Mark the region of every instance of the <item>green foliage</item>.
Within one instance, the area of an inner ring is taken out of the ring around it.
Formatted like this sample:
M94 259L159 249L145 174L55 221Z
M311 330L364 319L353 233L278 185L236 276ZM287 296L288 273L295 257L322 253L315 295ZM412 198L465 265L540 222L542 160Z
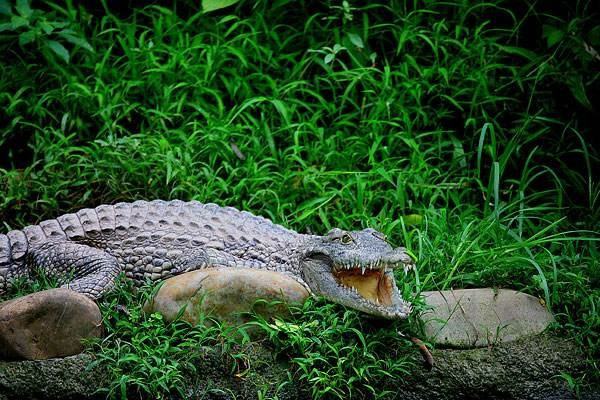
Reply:
M407 350L411 347L410 342L398 330L398 324L394 324L384 330L373 329L368 322L362 321L357 312L352 310L337 311L338 306L321 302L316 304L311 298L302 307L293 309L295 318L289 321L275 320L271 322L259 319L255 324L267 333L270 341L275 347L276 351L289 357L289 361L294 367L290 382L299 382L311 388L311 398L382 398L395 393L385 387L393 388L393 383L407 373L413 361L409 359Z
M27 279L23 277L19 277L11 281L11 287L4 293L0 297L0 301L2 301L27 295L33 293L49 289L58 288L64 280L62 280L57 277L49 276L42 271L40 271L35 275L35 279Z
M118 9L107 6L44 3L29 14L27 2L0 2L0 46L3 57L0 63L0 219L8 230L76 209L124 200L163 198L193 199L234 206L266 216L299 231L321 233L333 226L355 230L369 225L385 232L393 243L405 245L419 260L414 278L398 277L405 295L438 288L488 286L517 288L544 299L566 333L578 339L589 354L590 366L584 380L570 376L572 385L600 378L599 260L598 246L600 186L597 181L598 152L591 144L597 111L599 31L592 1L524 3L504 0L481 2L464 1L390 2L242 2L235 7L208 14L182 3ZM311 382L314 394L341 395L343 378L362 376L334 360L336 353L368 366L378 360L380 348L369 340L394 341L369 336L364 345L350 327L362 330L354 316L313 304L306 322L294 322L304 334L287 330L286 325L268 326L278 347L297 355L301 349L312 352L308 360L289 358L296 368L292 376ZM312 340L306 328L319 316L348 334L333 350ZM164 340L174 342L176 327L132 313L136 322L109 328L128 338L144 335L135 325L166 331ZM186 369L187 361L150 342L139 341L125 348L123 355L154 350L179 362L168 379L178 380L177 368ZM127 378L141 393L147 390L135 383L143 377L161 382L147 365ZM359 379L348 386L357 393L370 393ZM375 359L364 358L360 350L368 349ZM380 376L378 366L363 373ZM81 39L79 44L59 32Z
M310 300L302 306L291 306L292 317L290 321L266 320L256 314L251 322L238 327L228 326L201 314L200 324L193 326L182 320L166 322L160 314L142 312L142 305L156 293L157 287L146 286L136 291L130 281L121 281L100 306L108 335L103 339L90 342L90 348L96 355L96 360L89 366L101 365L110 372L110 385L102 391L110 398L168 398L176 393L185 399L193 384L192 375L203 368L206 361L203 349L207 347L219 349L224 363L230 362L232 371L239 370L239 364L246 365L249 357L244 351L250 340L248 329L263 333L275 352L294 366L287 382L283 382L278 390L299 381L306 385L314 398L345 398L353 396L385 397L392 393L384 388L408 372L411 362L409 356L412 345L399 330L408 330L407 322L389 323L387 329L379 329L362 320L357 312L327 302Z
M14 6L7 0L0 0L0 41L8 41L8 46L17 40L19 45L23 47L35 44L44 56L52 63L54 56L68 64L70 59L70 51L64 46L67 44L93 52L93 48L83 36L78 31L77 23L72 20L77 16L57 6L53 7L71 19L57 17L57 12L45 12L39 9L33 9L30 4L30 0L17 0Z
M240 348L248 339L243 327L226 327L211 319L210 327L203 318L196 327L182 320L166 322L159 313L143 313L142 305L155 294L157 288L146 287L136 292L130 282L121 282L102 304L101 309L105 328L109 334L101 340L91 342L90 347L98 355L90 368L98 364L104 366L110 373L110 385L102 391L109 397L124 399L133 397L166 398L175 393L186 399L185 390L188 386L189 376L197 371L196 364L204 359L203 346L218 347L232 359L236 357L234 348Z
M237 3L239 1L237 0L202 0L202 9L204 12L208 12L222 9L230 6Z
M586 27L586 19L576 16L570 19L565 19L558 16L548 16L549 23L542 26L542 35L546 40L546 46L554 52L544 61L547 69L544 78L554 75L561 76L574 98L583 106L592 111L593 107L588 96L590 84L599 78L599 74L594 65L600 61L600 56L597 50L600 45L600 22L591 20ZM582 13L586 13L588 5L582 2L583 8Z

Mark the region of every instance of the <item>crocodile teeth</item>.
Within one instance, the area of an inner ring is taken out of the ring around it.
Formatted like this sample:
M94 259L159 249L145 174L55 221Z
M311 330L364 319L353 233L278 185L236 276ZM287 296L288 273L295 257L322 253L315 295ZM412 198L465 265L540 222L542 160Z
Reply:
M361 273L364 275L366 268L364 265L361 269Z

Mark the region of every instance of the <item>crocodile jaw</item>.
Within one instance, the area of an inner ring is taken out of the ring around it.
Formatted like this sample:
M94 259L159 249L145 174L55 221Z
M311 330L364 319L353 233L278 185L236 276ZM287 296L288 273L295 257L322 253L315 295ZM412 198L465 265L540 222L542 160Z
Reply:
M393 269L401 267L407 272L413 268L415 264L398 262L388 263L383 260L363 265L357 264L334 264L326 255L319 255L305 259L303 263L303 277L310 288L315 294L321 295L330 300L375 316L389 319L406 318L412 310L411 304L403 300L399 292L395 281Z

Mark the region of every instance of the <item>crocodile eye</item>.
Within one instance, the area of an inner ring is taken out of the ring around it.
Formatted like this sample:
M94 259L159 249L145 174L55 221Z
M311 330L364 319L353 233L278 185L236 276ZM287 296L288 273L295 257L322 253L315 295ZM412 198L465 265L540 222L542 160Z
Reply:
M383 234L379 232L373 232L373 236L379 239L387 242L387 235Z
M344 244L349 244L353 241L352 237L348 234L344 234L341 238L341 243Z

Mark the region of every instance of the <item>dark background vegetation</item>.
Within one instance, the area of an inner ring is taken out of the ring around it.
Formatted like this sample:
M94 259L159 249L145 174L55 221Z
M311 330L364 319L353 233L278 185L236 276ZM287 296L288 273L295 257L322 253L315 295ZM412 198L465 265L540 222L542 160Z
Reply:
M0 1L0 218L4 231L80 208L126 200L162 198L194 199L251 210L297 230L321 233L333 226L350 229L372 226L386 232L394 243L406 245L419 259L416 276L405 281L403 290L408 298L423 290L484 286L516 288L541 297L557 316L557 328L578 339L590 357L590 370L584 377L568 377L575 382L588 382L598 378L600 276L597 249L600 193L597 147L592 146L598 123L600 27L594 1L450 1L337 2L245 1L233 7L205 14L197 2L52 2Z

